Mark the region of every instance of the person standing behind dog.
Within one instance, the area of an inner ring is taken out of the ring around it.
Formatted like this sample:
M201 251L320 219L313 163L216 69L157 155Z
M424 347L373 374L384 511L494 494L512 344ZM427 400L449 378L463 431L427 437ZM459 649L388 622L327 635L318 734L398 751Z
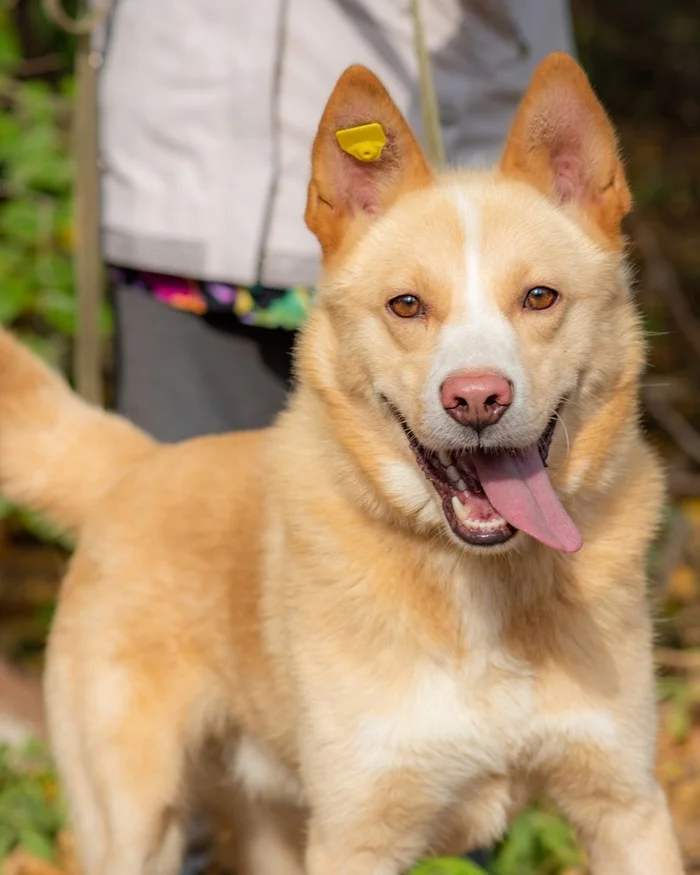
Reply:
M303 222L310 148L329 88L347 65L361 62L380 76L418 134L421 128L414 32L409 0L166 0L117 0L96 42L96 59L103 59L99 80L103 256L110 268L116 315L117 410L161 440L174 441L201 434L266 426L283 404L288 385L293 337L310 308L319 265L318 246ZM573 48L566 0L424 0L421 7L426 41L431 54L448 163L470 165L494 162L532 69L548 52Z

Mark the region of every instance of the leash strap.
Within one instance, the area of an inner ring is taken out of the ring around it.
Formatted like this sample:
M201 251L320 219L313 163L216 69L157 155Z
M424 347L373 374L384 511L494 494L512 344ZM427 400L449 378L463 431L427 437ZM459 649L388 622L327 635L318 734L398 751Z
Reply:
M415 48L418 62L419 90L421 109L428 159L430 163L437 172L445 169L445 156L437 97L434 82L431 63L425 40L425 33L419 4L421 0L411 0L411 13L413 21Z
M100 195L96 73L101 59L91 51L91 37L94 30L106 19L111 7L111 0L100 0L80 18L74 19L67 14L60 0L42 0L42 6L46 16L60 28L76 37L76 96L73 119L73 139L75 163L75 233L74 264L76 281L77 325L73 356L73 371L76 389L89 402L99 405L103 404L102 367L102 351L100 329L100 313L103 289L103 277L100 253Z

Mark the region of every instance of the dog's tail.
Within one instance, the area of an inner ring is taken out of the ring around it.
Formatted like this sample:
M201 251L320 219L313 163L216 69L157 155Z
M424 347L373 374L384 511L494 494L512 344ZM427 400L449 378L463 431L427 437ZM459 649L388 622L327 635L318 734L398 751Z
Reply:
M0 330L0 494L11 502L42 513L62 529L71 532L79 531L100 498L132 462L152 451L156 443L124 419L87 404L74 393L59 375L53 372L21 343L7 332Z

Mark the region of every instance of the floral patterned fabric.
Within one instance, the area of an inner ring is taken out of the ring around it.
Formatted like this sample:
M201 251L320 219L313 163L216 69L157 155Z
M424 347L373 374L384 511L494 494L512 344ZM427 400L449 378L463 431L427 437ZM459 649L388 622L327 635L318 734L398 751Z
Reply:
M247 287L224 283L202 281L131 269L111 268L112 280L117 283L143 290L170 306L199 315L215 313L233 313L242 324L273 329L296 330L302 325L313 303L313 290L301 287L293 287L285 289L273 289L261 286Z

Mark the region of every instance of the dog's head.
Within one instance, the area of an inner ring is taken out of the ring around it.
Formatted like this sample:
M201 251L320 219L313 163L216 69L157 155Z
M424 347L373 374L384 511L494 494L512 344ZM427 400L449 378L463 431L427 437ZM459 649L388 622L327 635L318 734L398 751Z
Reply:
M561 500L601 481L610 448L626 428L634 428L637 381L643 355L637 321L626 283L621 222L631 203L612 128L578 64L558 53L540 64L517 114L499 168L487 172L434 176L404 119L377 78L363 67L351 67L340 79L324 112L314 146L306 219L323 249L324 269L318 308L301 349L302 372L333 408L339 434L394 507L426 526L446 526L454 537L478 550L511 543L518 530L567 553L579 549L582 537Z

